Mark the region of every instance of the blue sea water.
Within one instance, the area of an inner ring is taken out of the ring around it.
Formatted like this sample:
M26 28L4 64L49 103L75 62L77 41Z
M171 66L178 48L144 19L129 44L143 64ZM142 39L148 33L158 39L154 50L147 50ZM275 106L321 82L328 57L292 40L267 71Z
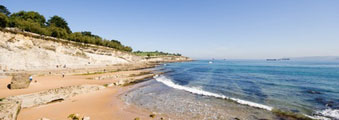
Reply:
M269 110L274 109L286 110L311 116L324 116L333 119L339 119L339 61L297 61L293 60L279 61L251 60L215 60L212 64L205 60L200 60L198 61L166 64L157 68L158 70L167 71L167 73L157 78L157 81L161 82L170 87L198 94L214 97L223 97L230 98L241 103Z

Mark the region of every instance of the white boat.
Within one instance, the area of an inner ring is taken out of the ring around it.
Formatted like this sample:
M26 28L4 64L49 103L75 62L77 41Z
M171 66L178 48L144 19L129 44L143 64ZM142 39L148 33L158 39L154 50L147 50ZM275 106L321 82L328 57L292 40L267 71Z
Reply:
M209 60L209 64L212 64L214 62L210 61Z

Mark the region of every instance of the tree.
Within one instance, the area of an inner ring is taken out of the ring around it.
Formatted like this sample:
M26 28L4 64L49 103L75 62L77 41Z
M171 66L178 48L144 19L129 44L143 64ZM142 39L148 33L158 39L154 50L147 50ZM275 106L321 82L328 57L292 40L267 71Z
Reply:
M86 36L98 38L102 39L100 36L92 34L90 31L83 31L80 33Z
M92 33L89 31L82 31L81 34L87 36L92 36Z
M53 26L49 26L51 27L48 27L50 32L52 33L50 33L52 37L62 38L66 39L68 36L68 34L66 30L65 29Z
M68 24L64 18L58 16L54 16L50 18L47 23L47 26L53 26L61 28L66 30L68 34L72 33L72 32L69 27Z
M19 11L21 12L14 13L10 15L9 19L10 21L9 26L12 27L16 27L23 30L39 34L44 35L48 35L48 37L51 33L47 27L46 29L46 22L45 17L37 12L31 11L28 12L24 11Z
M120 41L116 40L111 40L112 43L116 43L120 45L121 45Z
M64 18L58 16L54 16L50 18L46 23L46 21L45 17L37 12L31 11L25 12L27 11L22 11L15 13L11 14L8 18L7 14L8 15L10 14L6 7L0 5L0 27L15 27L25 31L31 32L43 35L66 39L77 42L100 45L100 46L104 46L112 48L123 51L132 52L132 48L131 47L122 45L119 41L115 40L108 40L104 39L97 35L95 35L88 31L79 32L75 32L73 34L71 30L68 25L68 24Z
M9 20L7 16L5 14L1 13L0 14L0 27L3 28L7 26L9 22Z
M31 11L25 12L27 11L21 11L17 13L13 13L10 17L12 19L17 19L26 21L34 23L37 23L41 25L41 26L45 26L46 20L44 16L39 14L38 12Z
M0 5L0 13L2 13L6 15L6 16L10 15L10 14L9 10L5 7L6 6Z

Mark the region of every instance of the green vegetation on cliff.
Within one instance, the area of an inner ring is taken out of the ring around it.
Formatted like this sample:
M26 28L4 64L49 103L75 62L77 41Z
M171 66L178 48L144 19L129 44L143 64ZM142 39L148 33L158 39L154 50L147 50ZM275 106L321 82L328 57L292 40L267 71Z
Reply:
M11 14L5 6L1 5L0 6L0 27L2 28L9 27L13 27L18 28L25 31L36 33L42 35L65 39L73 41L78 42L89 44L93 44L112 48L123 51L132 52L132 48L131 47L122 45L119 41L115 40L107 40L97 35L92 34L92 33L87 31L81 32L72 32L66 20L63 18L59 16L54 16L49 19L46 22L46 18L42 15L37 12L31 11L22 11L15 13Z
M143 51L137 51L133 52L133 53L139 56L149 56L147 57L156 56L181 56L181 54L177 53L168 53L156 51L145 52Z
M0 6L0 13L2 13L6 15L7 16L11 13L9 11L5 6L1 5Z
M9 22L9 20L7 16L5 15L6 14L0 13L0 27L2 28L7 26Z

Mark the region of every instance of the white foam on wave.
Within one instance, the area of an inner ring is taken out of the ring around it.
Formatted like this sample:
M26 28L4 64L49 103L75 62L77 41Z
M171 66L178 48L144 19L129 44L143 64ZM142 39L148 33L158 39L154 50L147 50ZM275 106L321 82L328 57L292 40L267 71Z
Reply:
M339 109L331 109L330 108L320 111L317 112L317 116L315 117L325 117L334 119L338 119L339 120Z
M273 108L269 106L263 105L261 104L248 101L235 98L228 97L223 95L221 95L214 93L206 91L203 90L198 88L190 87L183 86L176 84L166 77L164 76L159 76L157 75L153 77L155 80L164 84L170 87L181 90L187 91L192 93L206 96L210 96L218 98L227 99L233 100L234 101L240 104L242 104L250 106L267 110L271 111Z

